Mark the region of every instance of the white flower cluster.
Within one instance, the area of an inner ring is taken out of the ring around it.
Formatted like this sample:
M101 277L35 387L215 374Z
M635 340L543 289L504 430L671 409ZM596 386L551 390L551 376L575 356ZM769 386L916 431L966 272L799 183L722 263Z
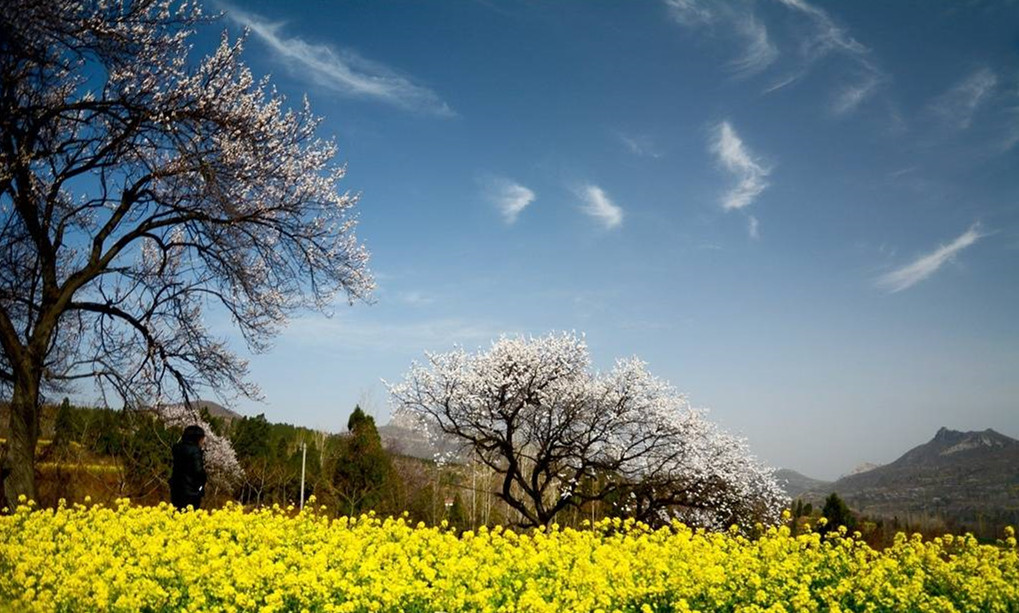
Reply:
M453 436L474 450L476 457L505 476L506 484L501 496L536 523L546 523L559 509L588 500L622 498L632 513L646 519L680 516L684 521L715 527L736 523L777 521L786 501L770 470L761 466L749 452L746 441L723 432L667 383L651 375L639 359L620 360L609 373L593 372L584 338L568 333L535 338L500 338L489 350L471 354L460 348L448 353L429 354L427 365L414 364L403 383L389 387L398 410L415 416L433 435Z
M166 426L183 428L193 425L198 425L204 430L205 434L204 452L207 472L211 483L215 485L230 488L242 478L244 474L229 440L216 434L208 423L202 419L200 413L194 407L183 404L160 404L155 407L155 412L158 417Z

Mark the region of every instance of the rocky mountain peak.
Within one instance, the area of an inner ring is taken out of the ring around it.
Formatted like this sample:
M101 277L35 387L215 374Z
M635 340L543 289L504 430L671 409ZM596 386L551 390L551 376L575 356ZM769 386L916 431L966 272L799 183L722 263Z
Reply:
M984 448L998 448L1007 446L1010 444L1015 444L1016 441L998 433L991 429L980 432L971 432L965 433L957 440L949 441L953 444L947 448L941 451L939 455L947 455L973 449Z
M955 430L948 429L947 427L942 426L935 435L933 439L934 442L951 443L955 443L965 436L965 433Z
M801 495L817 504L830 491L835 491L855 510L874 517L903 517L912 514L948 518L968 526L979 526L983 522L1014 523L1019 515L1019 441L990 429L964 432L941 427L931 440L908 451L892 463L863 472L845 476L827 488L812 490Z

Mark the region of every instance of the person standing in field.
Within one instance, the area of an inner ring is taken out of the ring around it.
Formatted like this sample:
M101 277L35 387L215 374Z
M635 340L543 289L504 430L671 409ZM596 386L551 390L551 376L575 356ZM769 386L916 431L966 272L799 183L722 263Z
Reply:
M179 441L172 447L172 471L170 479L171 503L179 510L186 510L189 506L195 509L200 508L202 498L204 494L207 477L205 469L203 448L205 439L205 433L203 429L195 424L185 428Z

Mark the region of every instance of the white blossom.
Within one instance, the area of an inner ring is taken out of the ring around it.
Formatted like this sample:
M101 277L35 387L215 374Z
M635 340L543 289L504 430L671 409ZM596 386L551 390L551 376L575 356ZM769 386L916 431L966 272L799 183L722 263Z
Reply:
M609 373L593 372L585 340L574 334L554 334L538 338L500 338L487 350L471 354L460 348L447 353L428 354L427 365L413 364L403 383L389 386L397 411L414 418L431 436L453 437L504 478L498 495L532 524L547 524L563 508L612 497L628 501L626 511L648 521L665 521L673 517L707 527L777 521L785 499L770 471L759 464L749 452L746 441L723 432L667 383L651 375L639 359L620 360Z
M238 482L244 474L229 440L217 434L194 407L183 404L160 404L155 407L155 412L159 419L168 427L184 428L194 425L201 427L205 433L204 453L206 466L210 481L214 485L229 488Z

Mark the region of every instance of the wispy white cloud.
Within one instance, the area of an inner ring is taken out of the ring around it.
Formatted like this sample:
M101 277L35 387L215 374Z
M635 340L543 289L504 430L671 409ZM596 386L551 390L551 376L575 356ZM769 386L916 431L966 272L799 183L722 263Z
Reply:
M804 0L778 0L781 4L804 15L813 21L815 26L811 35L802 41L801 48L805 55L812 58L821 57L832 51L841 51L853 54L868 54L868 49L849 35L845 29L837 25L827 12L810 4Z
M746 76L759 72L774 62L779 55L779 51L769 38L767 27L755 17L753 13L739 11L728 5L717 1L685 0L664 0L670 15L678 23L687 27L697 27L707 25L718 26L722 33L739 39L742 49L740 55L729 62L729 66L737 75Z
M754 239L759 239L759 220L754 216L752 215L748 217L748 232L750 237Z
M585 201L585 205L582 209L585 213L594 218L607 229L612 229L621 225L624 215L623 209L614 203L600 187L593 185L585 185L578 190L578 195Z
M617 136L631 154L640 157L661 158L662 154L651 137L644 135L632 135L623 133L619 133Z
M969 128L978 109L990 96L998 83L998 76L987 67L977 70L936 98L932 103L931 108L938 115L949 125L956 129L963 130Z
M483 180L486 199L500 211L506 223L514 224L521 212L535 200L536 196L534 192L528 188L511 180L501 177L488 177Z
M742 55L729 63L730 68L739 75L746 76L760 72L773 63L779 57L779 51L769 38L766 26L755 18L751 13L735 19L735 31L744 40L744 49Z
M905 175L915 172L919 167L915 165L888 172L887 176L892 179L896 179Z
M921 256L912 262L906 265L882 275L877 281L877 285L893 293L904 290L931 276L936 272L946 263L950 261L961 251L986 235L981 233L979 223L974 223L968 230L947 245L942 245L930 253Z
M769 94L790 86L805 78L822 59L836 54L849 62L848 71L831 104L831 110L836 115L850 114L876 95L890 78L873 62L870 49L858 41L824 10L804 0L777 0L792 14L790 19L783 20L778 32L788 34L792 38L779 37L779 45L764 21L755 14L752 2L717 0L664 0L671 18L685 27L705 29L715 35L728 36L742 52L729 62L729 67L739 76L748 76L768 71L770 83L763 88L762 93Z
M766 179L770 172L769 168L764 167L748 149L727 120L716 127L710 149L722 166L737 179L736 185L722 197L722 207L727 210L743 208L751 204L768 186Z
M855 39L825 11L803 0L779 0L779 2L795 13L805 18L808 25L799 42L800 65L776 83L765 89L765 93L770 93L793 83L806 76L815 64L829 55L836 54L846 58L854 64L854 75L844 83L834 100L832 110L837 116L851 113L876 94L888 79L887 75L874 64L870 57L870 49Z
M390 68L362 57L350 50L339 50L324 44L310 43L299 37L289 37L282 34L283 23L274 23L258 15L244 11L228 5L223 5L228 18L248 29L274 52L277 58L290 67L299 69L299 74L307 77L318 85L348 96L374 98L402 108L444 116L454 116L452 109L431 89L414 83Z
M840 92L836 95L832 105L832 112L837 115L843 115L850 114L876 93L883 80L877 73L872 73L865 76L858 82L846 84Z
M711 4L696 0L665 0L665 3L674 19L678 22L685 25L691 25L709 23L715 20L716 16ZM717 10L717 3L712 3Z
M407 291L405 292L401 292L397 295L400 301L411 306L421 307L433 304L435 301L434 297L430 296L418 291Z
M804 72L794 72L771 84L762 91L762 94L769 94L779 90L785 87L793 84L803 76Z

